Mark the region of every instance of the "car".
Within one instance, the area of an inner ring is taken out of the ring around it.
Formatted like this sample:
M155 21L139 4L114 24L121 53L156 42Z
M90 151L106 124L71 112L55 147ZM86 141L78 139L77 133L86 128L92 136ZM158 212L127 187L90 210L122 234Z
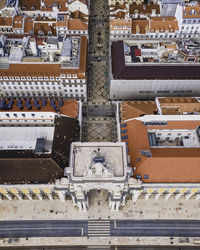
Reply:
M101 58L96 56L96 57L93 58L93 61L101 61Z

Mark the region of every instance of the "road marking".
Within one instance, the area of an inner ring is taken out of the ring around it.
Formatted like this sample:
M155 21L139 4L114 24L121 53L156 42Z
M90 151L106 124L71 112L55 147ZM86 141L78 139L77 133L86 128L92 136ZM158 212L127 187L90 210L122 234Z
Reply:
M103 236L101 237L106 236L110 236L110 221L102 221L94 220L92 221L88 221L88 236L93 236L91 237L100 236L98 237Z

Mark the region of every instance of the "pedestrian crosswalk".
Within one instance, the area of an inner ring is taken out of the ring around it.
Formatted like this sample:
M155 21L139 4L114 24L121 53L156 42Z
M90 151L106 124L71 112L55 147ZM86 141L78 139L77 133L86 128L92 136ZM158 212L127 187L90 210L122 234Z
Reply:
M88 221L88 236L95 237L106 237L110 236L110 221L100 220L91 220L93 221Z

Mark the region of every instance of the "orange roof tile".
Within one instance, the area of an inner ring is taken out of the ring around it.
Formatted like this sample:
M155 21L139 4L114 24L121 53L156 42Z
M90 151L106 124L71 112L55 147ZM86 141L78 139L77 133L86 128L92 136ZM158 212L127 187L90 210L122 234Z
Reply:
M114 28L116 25L118 30L121 25L121 28L119 29L127 30L131 29L127 27L130 26L130 27L132 26L132 22L131 20L119 19L111 19L110 22L110 30L117 30ZM126 29L123 28L123 26L126 26Z
M149 32L149 20L145 19L136 19L134 20L133 18L132 23L132 34L137 34L135 33L142 34L146 34L147 32L148 30Z
M13 27L13 28L18 29L22 29L23 27L23 17L21 16L15 16L13 22L14 22Z
M126 122L127 126L126 128L128 136L128 143L129 153L131 161L131 166L137 167L134 173L134 177L141 175L142 182L149 183L163 183L167 182L176 183L183 183L187 182L191 183L200 182L200 148L150 148L149 144L148 135L147 129L160 129L158 130L167 129L196 129L200 125L200 121L168 121L167 126L143 126L142 121L136 120L133 120ZM151 152L152 157L148 157L141 155L141 150L146 150ZM148 179L144 179L144 175L148 175ZM120 129L124 131L124 128Z
M45 7L41 7L43 8L40 10L45 11L52 11L53 9L54 4L56 6L57 4L59 11L67 11L68 9L67 5L67 1L65 0L43 0L43 1L45 5Z
M140 14L151 15L153 10L155 10L155 14L160 14L160 7L159 5L151 4L138 4L134 3L129 5L129 13L131 14L135 14L136 10L138 14Z
M4 17L0 16L0 26L7 26L12 27L12 17Z
M163 32L167 31L172 32L176 32L174 31L179 30L178 26L178 22L176 18L174 17L153 17L151 18L150 19L150 32L157 32L155 31Z
M41 0L19 0L19 5L22 9L22 6L25 7L26 12L27 11L31 11L40 10L40 4Z
M32 18L26 17L24 21L24 33L28 33L33 32L34 22Z
M145 115L146 114L153 114L157 111L157 107L155 102L153 101L126 101L128 102L123 102L120 106L121 116L121 120L127 120L133 118L134 118Z
M200 18L200 5L196 6L185 6L183 10L183 18Z
M77 19L69 19L68 22L68 30L88 30L88 25L85 23Z

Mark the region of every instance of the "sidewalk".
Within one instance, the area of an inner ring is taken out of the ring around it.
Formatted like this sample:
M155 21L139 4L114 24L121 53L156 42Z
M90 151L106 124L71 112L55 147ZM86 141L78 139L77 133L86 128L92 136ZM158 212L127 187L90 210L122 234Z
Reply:
M155 200L152 197L148 200L140 199L135 203L130 200L127 201L125 206L121 208L119 212L113 212L109 209L108 202L106 199L106 192L102 191L99 193L96 191L92 191L90 206L87 212L80 213L77 207L76 209L72 204L72 200L68 200L63 203L59 200L49 201L51 200L31 200L33 201L25 200L21 201L17 200L8 201L6 200L0 201L0 220L32 220L67 219L104 219L174 219L189 219L200 220L200 202L194 199L186 200L182 199L176 200L172 198L168 200L163 199Z

